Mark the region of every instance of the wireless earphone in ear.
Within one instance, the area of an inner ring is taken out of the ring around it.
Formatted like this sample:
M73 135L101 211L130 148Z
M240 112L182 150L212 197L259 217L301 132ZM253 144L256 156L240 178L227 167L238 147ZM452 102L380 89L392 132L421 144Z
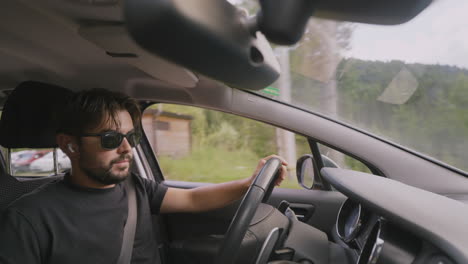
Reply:
M70 152L74 153L75 152L71 143L70 143L68 144L67 145L67 146Z

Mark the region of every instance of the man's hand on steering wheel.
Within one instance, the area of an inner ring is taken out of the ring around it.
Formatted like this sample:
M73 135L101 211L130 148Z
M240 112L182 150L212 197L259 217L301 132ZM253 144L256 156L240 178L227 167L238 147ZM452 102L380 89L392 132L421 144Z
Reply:
M273 154L261 159L258 163L256 168L253 174L248 180L248 186L250 186L260 171L269 159L273 158L277 158L282 161L282 165L280 175L276 181L274 186L280 186L280 185L284 179L285 180L288 175L288 169L287 171L288 162L283 158L277 155Z

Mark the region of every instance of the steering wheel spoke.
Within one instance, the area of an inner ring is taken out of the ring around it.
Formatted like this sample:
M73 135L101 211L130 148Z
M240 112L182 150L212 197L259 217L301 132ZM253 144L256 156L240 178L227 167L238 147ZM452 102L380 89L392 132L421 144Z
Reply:
M250 224L260 203L267 201L271 194L275 184L276 180L279 176L282 164L280 160L276 158L270 158L265 164L258 174L256 178L252 183L242 200L239 207L236 212L226 233L217 256L215 260L215 264L225 264L234 263L235 259L239 250L240 246Z

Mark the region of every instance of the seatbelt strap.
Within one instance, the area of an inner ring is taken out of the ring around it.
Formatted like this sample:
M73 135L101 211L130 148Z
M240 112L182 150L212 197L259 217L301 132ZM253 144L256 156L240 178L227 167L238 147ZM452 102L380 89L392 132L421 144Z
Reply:
M122 246L119 258L117 264L130 264L131 260L132 253L135 235L137 218L137 203L135 191L135 185L133 179L133 175L128 175L125 186L127 191L128 205L128 215L126 223L124 229Z

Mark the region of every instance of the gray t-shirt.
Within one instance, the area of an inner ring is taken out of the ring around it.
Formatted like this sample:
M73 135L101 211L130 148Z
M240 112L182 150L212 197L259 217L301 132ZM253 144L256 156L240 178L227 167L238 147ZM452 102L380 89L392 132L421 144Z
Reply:
M11 264L25 263L29 264L44 263L50 264L77 263L117 263L121 248L124 226L127 218L128 208L127 194L123 183L118 184L114 187L109 189L91 189L73 185L69 180L67 175L63 180L58 182L47 184L15 201L7 208L0 221L0 263ZM132 175L134 179L138 204L138 216L132 260L131 264L150 263L155 263L158 256L157 245L152 224L151 215L159 213L162 201L167 190L166 186Z

